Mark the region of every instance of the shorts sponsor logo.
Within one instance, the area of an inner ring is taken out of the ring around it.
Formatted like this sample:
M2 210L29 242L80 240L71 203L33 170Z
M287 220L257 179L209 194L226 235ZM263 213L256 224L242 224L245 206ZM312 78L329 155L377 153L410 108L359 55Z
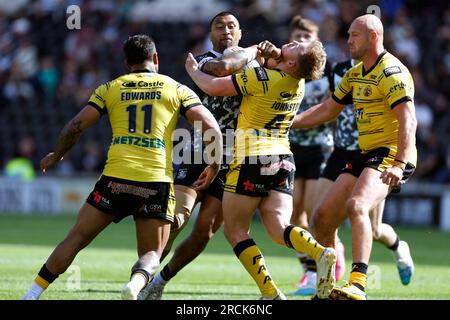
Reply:
M183 168L184 169L179 169L177 173L177 179L185 179L187 175L187 169Z
M244 190L247 191L254 191L255 187L255 184L251 182L251 181L247 179L243 184L244 186Z
M100 203L101 199L102 201L102 196L100 195L98 191L95 191L93 194L94 197L93 201L97 203L97 204Z
M162 205L158 204L149 204L145 206L145 211L148 213L161 212L162 210Z
M157 194L159 190L155 190L137 186L119 183L110 181L108 184L108 188L110 188L112 194L118 194L123 193L130 194L146 198L149 198L149 196L153 196Z

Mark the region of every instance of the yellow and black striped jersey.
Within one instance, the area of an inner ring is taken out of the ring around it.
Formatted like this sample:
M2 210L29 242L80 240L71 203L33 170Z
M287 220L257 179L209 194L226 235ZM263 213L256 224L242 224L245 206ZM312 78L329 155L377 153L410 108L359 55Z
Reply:
M290 127L304 95L304 79L298 80L281 71L257 67L231 76L237 92L243 96L238 117L235 142L235 158L241 158L245 156L250 156L284 154L291 154L288 137Z
M358 63L345 74L338 87L333 93L333 97L335 101L341 104L348 104L352 103L355 107L355 114L359 135L359 145L363 153L381 147L388 147L396 153L398 141L398 130L399 124L397 118L392 110L399 104L406 101L413 101L414 93L414 85L412 77L408 69L394 56L385 50L379 57L374 66L368 70L364 70L363 63ZM410 155L408 160L415 165L416 155Z
M140 71L121 76L98 87L91 96L88 104L98 109L101 114L108 114L112 130L112 140L103 174L108 176L142 182L173 182L172 155L172 134L175 128L180 112L183 114L190 108L201 104L199 97L190 89L167 76L146 71Z

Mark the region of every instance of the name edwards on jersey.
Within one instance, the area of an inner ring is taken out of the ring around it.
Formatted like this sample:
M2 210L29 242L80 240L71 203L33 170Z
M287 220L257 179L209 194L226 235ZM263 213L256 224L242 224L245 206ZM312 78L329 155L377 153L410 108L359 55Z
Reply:
M161 91L156 91L144 92L140 91L134 92L126 91L128 92L121 92L121 101L132 100L157 100L161 99ZM160 81L156 81L150 82L140 80L142 81L137 81L123 82L121 90L138 89L151 89L149 90L162 89L164 86L164 82Z

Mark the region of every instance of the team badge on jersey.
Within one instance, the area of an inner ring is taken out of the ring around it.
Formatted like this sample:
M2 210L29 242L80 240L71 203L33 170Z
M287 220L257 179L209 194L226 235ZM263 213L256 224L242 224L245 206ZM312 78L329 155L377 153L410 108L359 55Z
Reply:
M369 97L372 93L372 90L370 86L368 86L364 89L364 93L363 93L365 97Z

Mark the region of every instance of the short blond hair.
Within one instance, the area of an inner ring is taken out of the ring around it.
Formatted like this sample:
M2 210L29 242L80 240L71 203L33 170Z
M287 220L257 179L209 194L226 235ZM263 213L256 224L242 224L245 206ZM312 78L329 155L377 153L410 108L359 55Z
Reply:
M297 78L303 78L309 80L315 80L320 79L323 75L325 67L326 61L326 54L322 44L320 41L316 40L316 41L311 42L303 53L299 54L297 62L298 64L295 74L296 74Z

